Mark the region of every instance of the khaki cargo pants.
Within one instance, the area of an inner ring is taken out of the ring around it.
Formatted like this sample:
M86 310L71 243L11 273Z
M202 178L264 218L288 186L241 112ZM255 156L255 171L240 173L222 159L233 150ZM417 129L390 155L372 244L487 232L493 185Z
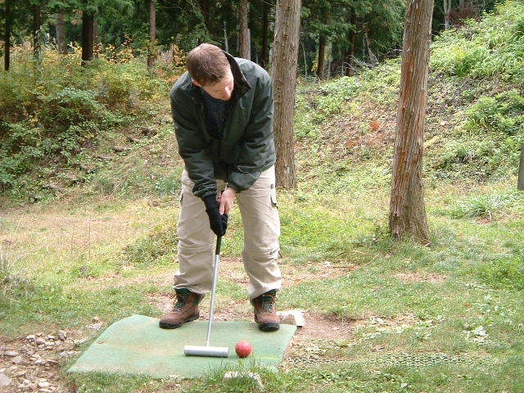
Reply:
M239 209L242 219L244 234L244 247L242 255L243 264L249 280L248 291L250 300L272 289L280 289L282 282L281 272L278 265L280 224L276 200L275 169L272 167L261 173L259 178L250 189L237 193L236 198L236 203L229 216L236 216ZM216 235L211 231L208 218L203 201L192 193L193 184L184 169L182 176L181 209L178 226L178 251L179 271L175 275L175 289L187 288L196 293L206 293L211 291ZM219 194L226 185L223 181L217 179L217 187ZM222 268L219 275L226 275L229 273ZM228 238L226 234L223 240Z

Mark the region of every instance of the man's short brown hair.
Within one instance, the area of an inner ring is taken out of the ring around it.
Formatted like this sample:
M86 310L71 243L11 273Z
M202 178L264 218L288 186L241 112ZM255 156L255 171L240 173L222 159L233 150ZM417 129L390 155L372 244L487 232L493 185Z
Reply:
M224 78L230 68L230 65L228 60L222 49L212 44L203 43L189 52L187 60L187 69L192 78L197 82L203 86L214 84L218 82Z

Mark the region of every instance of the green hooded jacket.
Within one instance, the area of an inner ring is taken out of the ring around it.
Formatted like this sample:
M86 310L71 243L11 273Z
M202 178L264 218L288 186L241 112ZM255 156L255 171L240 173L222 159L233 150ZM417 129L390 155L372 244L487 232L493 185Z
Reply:
M206 126L204 100L200 88L193 84L193 80L188 72L184 73L173 86L170 94L171 106L179 152L183 160L190 179L195 183L192 193L201 198L217 193L216 179L225 180L231 188L239 192L250 188L262 172L275 164L276 158L273 130L273 101L272 82L267 72L260 66L248 60L233 57L224 51L229 61L234 78L234 87L233 94L229 102L228 117L226 121L223 136L220 140L208 133Z

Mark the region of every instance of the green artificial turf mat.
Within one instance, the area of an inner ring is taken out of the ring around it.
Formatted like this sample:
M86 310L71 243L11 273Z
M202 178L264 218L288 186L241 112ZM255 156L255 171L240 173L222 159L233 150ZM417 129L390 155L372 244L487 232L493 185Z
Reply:
M198 377L214 369L223 368L230 364L254 360L259 365L265 367L275 367L283 360L284 354L296 330L296 326L282 324L279 331L267 333L259 331L256 324L247 322L213 322L210 346L229 347L230 352L228 358L184 356L184 346L189 345L205 346L208 324L207 320L188 323L177 329L167 330L158 328L158 319L140 315L135 315L116 322L106 329L88 348L68 371L73 372L98 372L148 375L155 378L171 377L190 378ZM241 340L248 340L254 347L253 353L249 358L241 359L235 353L235 344Z

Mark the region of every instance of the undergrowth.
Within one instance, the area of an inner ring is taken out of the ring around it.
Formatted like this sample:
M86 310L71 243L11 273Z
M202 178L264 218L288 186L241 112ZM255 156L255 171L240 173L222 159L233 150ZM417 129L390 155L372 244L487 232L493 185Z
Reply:
M51 48L45 48L40 62L35 59L30 51L21 47L15 47L12 54L12 68L0 74L0 139L2 146L0 157L0 191L11 198L27 201L35 198L34 188L47 189L50 197L58 189L89 180L93 160L79 164L77 157L86 152L96 155L109 132L118 133L124 137L134 137L139 134L141 125L147 126L164 106L157 103L165 101L171 79L166 79L165 73L158 75L152 70L148 70L143 59L128 56L117 61L102 56L84 68L80 66L79 52L67 55L59 55ZM76 175L69 175L69 183L67 177L68 170ZM172 69L177 70L176 64L171 64Z

